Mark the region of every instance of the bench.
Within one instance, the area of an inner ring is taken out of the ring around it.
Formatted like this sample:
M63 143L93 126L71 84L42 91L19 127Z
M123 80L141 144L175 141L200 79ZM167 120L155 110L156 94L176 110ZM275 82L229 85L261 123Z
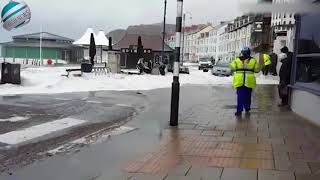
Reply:
M92 68L92 72L94 72L96 76L97 75L111 73L111 68L106 66L103 66L99 67L94 67ZM67 74L66 75L62 75L62 76L69 77L70 73L73 72L80 71L81 73L79 76L82 76L82 74L83 73L81 68L79 69L66 69Z
M66 69L67 74L65 75L61 75L64 76L69 77L69 76L71 72L80 71L81 72L80 76L81 74L82 76L82 70L80 69Z
M111 68L106 66L102 67L94 67L92 68L92 72L96 73L94 74L96 75L105 74L106 76L107 73L111 73Z

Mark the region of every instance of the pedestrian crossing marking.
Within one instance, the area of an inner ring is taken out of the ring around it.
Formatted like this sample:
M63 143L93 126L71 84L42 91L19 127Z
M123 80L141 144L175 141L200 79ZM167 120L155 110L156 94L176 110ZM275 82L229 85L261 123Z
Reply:
M14 145L22 143L36 138L56 132L65 129L85 123L87 121L70 118L66 118L58 120L57 120L38 125L27 128L9 132L4 134L0 134L0 143L6 143L4 144Z

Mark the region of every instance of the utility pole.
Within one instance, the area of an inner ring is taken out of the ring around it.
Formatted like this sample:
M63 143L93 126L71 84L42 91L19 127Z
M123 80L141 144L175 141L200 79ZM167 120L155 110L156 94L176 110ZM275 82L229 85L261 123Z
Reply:
M165 44L166 28L166 14L167 4L167 0L165 0L164 11L164 16L163 25L162 40L162 44L161 59L161 63L165 62L164 61L164 54Z
M184 58L184 54L185 50L184 52L185 44L184 46L185 38L185 29L186 19L186 15L184 12L183 16L183 20L182 35L182 44L181 42L182 46L181 48L182 54L181 52L182 55L181 60L181 64L183 67Z
M171 103L170 125L171 126L178 126L179 105L179 101L180 85L179 80L180 60L181 40L182 21L183 9L183 0L177 0L177 12L176 25L176 29L175 58L173 76L172 90Z
M41 66L43 64L42 59L42 26L40 26L40 56L39 60L40 58L39 66Z

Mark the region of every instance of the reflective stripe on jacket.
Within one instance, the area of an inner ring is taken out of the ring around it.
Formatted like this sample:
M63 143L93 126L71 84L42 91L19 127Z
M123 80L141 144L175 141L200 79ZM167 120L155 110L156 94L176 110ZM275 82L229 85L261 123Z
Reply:
M252 58L250 58L243 61L239 58L235 59L230 65L231 70L234 72L233 75L233 87L236 88L240 87L245 86L249 88L255 88L256 86L256 80L255 73L258 73L260 70L259 64L256 59Z

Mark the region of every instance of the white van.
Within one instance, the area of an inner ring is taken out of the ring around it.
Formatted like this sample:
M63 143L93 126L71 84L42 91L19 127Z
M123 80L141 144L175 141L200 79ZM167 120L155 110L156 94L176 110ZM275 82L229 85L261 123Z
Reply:
M213 65L211 61L211 58L209 57L201 57L203 58L199 58L198 62L199 66L199 68L197 69L207 71L213 67Z

